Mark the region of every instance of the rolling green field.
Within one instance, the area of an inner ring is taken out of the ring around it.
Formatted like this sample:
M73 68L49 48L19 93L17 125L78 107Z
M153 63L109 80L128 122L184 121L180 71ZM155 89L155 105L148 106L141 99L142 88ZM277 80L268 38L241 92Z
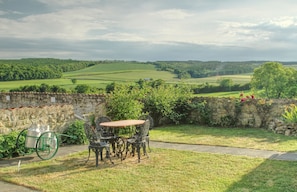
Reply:
M235 84L244 84L250 82L252 74L243 74L239 75L233 75L215 76L203 78L194 78L183 80L185 83L194 84L199 84L206 83L206 82L210 84L217 84L219 80L223 78L232 79Z
M73 88L80 84L86 84L92 87L105 88L107 84L114 82L134 82L140 79L150 78L154 80L161 79L168 83L200 84L205 83L213 84L217 84L218 79L223 78L228 78L232 79L234 83L243 84L249 82L251 78L251 74L221 76L219 76L205 78L187 79L181 80L177 78L175 74L165 71L158 71L154 65L145 63L145 64L140 63L128 62L116 62L114 63L106 63L95 65L91 67L76 71L64 73L61 79L28 80L16 81L9 81L0 83L0 90L5 91L22 86L29 85L39 85L43 83L50 85L57 85L67 89ZM71 79L76 79L77 83L74 85L71 81Z

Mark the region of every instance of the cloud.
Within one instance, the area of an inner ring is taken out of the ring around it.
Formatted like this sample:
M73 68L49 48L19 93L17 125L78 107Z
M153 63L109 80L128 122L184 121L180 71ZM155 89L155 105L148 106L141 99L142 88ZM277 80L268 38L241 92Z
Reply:
M297 18L295 14L296 1L288 0L281 1L272 0L268 2L255 0L245 1L228 0L224 1L190 0L181 1L177 0L150 1L136 0L55 0L50 1L44 0L34 0L20 1L16 0L0 1L0 58L13 57L53 57L73 58L151 60L188 60L192 59L203 60L233 60L274 59L278 57L287 60L297 59L293 52L296 52L296 32Z

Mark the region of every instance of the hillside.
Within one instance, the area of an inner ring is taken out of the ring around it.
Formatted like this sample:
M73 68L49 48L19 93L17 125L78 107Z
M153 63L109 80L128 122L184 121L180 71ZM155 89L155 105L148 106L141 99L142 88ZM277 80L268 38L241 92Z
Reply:
M0 67L13 67L13 69L17 69L17 66L41 66L37 68L42 69L47 66L56 67L62 71L60 78L50 79L21 80L9 81L2 81L0 85L0 90L8 91L10 89L17 88L26 85L39 85L43 83L51 85L57 85L67 89L72 88L80 84L86 84L93 87L102 88L113 82L134 82L140 79L161 79L168 83L183 83L195 85L207 83L210 84L217 84L220 79L225 78L232 79L234 84L245 84L250 82L252 71L255 67L260 66L263 62L259 61L241 62L225 62L211 61L207 62L197 61L178 61L147 62L125 61L79 61L52 59L23 59L19 60L0 60ZM285 62L283 65L296 68L296 62ZM193 74L198 74L198 70L200 74L204 74L203 77L192 77ZM71 83L73 78L77 80L76 84ZM16 75L16 70L14 72L10 71L10 74ZM239 69L244 65L245 69ZM2 70L2 75L5 74ZM234 69L233 71L229 69Z

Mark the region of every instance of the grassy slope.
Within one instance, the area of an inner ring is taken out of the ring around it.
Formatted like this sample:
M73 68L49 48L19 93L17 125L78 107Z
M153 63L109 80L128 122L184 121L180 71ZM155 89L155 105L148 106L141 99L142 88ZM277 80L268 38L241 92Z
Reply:
M175 75L169 72L161 71L157 71L153 64L144 64L132 62L118 62L116 63L109 63L96 65L85 69L72 72L64 73L62 79L40 80L30 80L20 81L0 82L0 90L8 91L9 89L16 88L27 85L39 85L43 83L50 85L58 85L67 89L73 88L78 84L87 84L93 87L101 88L105 88L106 85L114 81L119 82L134 82L140 79L148 78L157 79L162 79L169 83L177 83L198 84L207 83L215 84L219 78L231 78L234 83L240 83L238 84L246 83L250 81L250 74L209 77L207 78L191 79L181 80L177 79ZM77 84L75 85L72 84L71 79L77 79Z
M78 84L87 84L93 87L104 88L108 84L115 81L124 82L133 82L144 78L163 79L166 81L175 81L175 75L168 72L162 71L157 71L154 67L154 65L148 64L140 64L129 62L125 62L121 63L115 63L101 64L81 70L76 71L72 72L64 73L62 79L28 80L18 81L0 82L0 90L8 91L9 89L16 88L27 85L39 85L43 83L50 85L58 85L65 88L74 88ZM71 79L77 79L77 84L75 85L72 84Z

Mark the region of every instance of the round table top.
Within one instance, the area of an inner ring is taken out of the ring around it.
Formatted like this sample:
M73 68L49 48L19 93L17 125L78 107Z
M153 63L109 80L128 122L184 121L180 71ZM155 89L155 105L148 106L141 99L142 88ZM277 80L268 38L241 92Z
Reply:
M104 122L100 123L100 126L109 127L125 127L129 126L140 125L144 124L145 120L135 120L131 119L129 120L122 120L114 121Z

